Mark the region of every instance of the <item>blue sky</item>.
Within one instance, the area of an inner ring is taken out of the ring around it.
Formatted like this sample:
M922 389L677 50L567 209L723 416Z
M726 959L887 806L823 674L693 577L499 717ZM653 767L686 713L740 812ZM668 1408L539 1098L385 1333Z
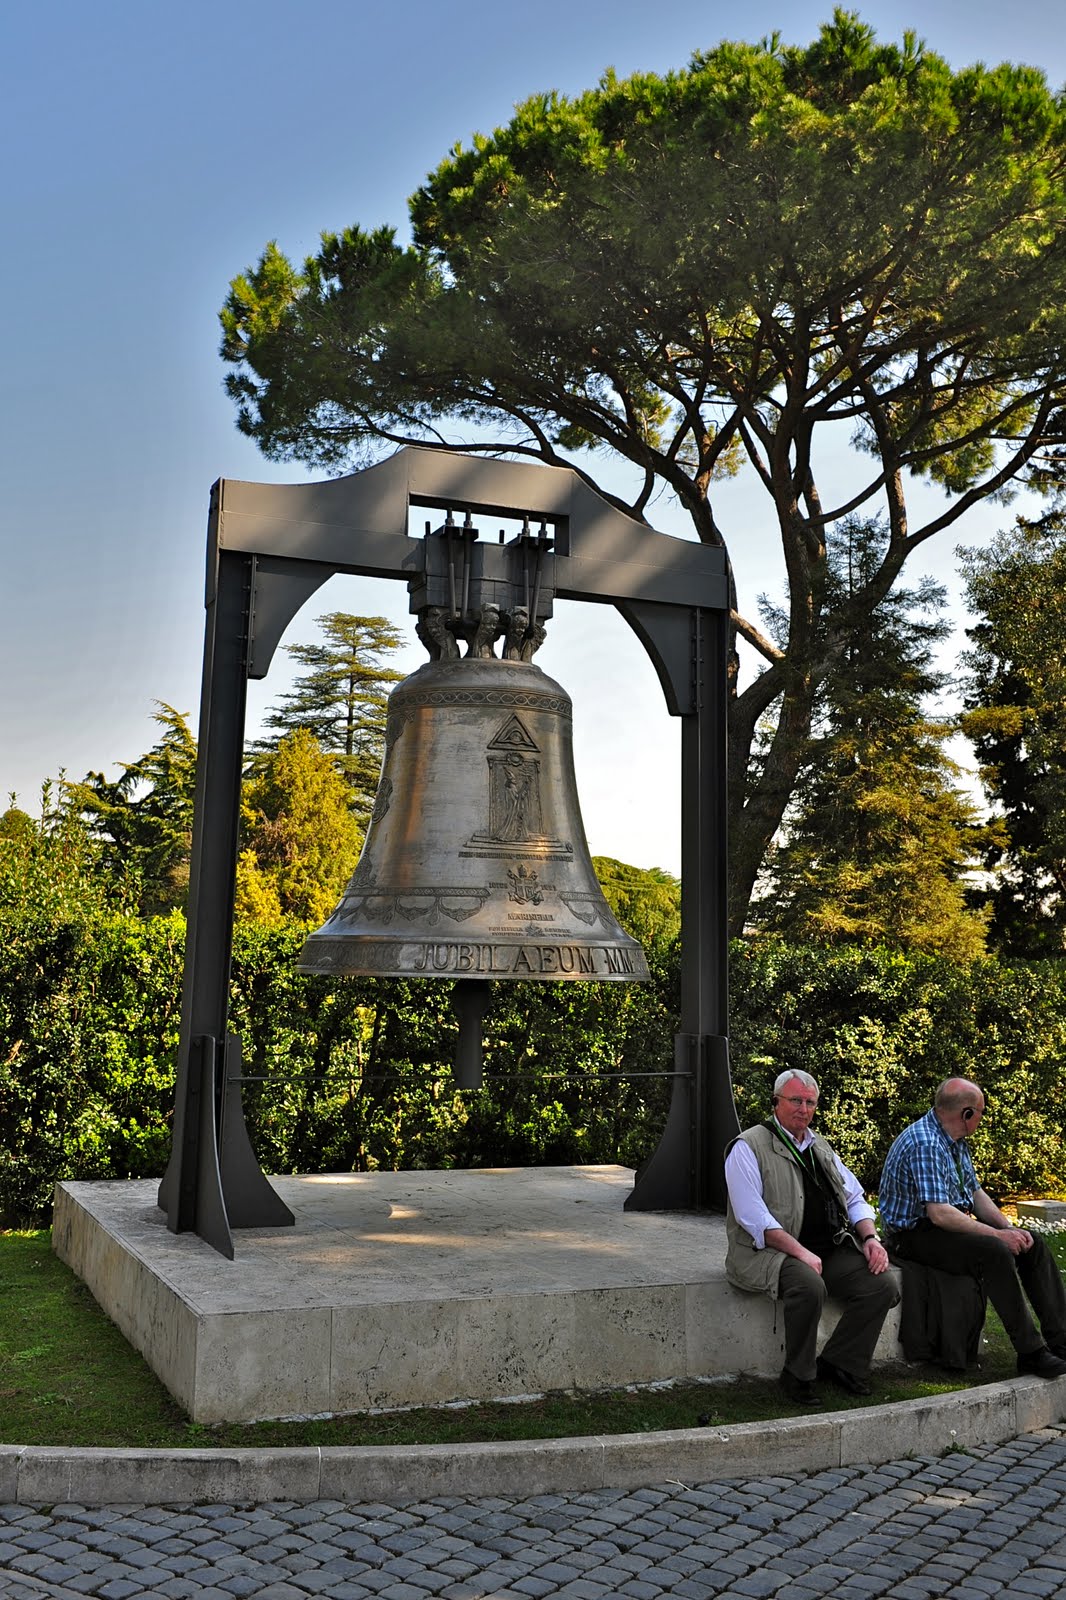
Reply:
M235 430L217 353L217 313L231 277L254 261L270 237L297 258L315 249L320 231L353 223L406 225L406 198L455 141L507 120L514 103L546 87L577 93L607 68L667 70L723 37L758 37L775 29L799 43L811 39L832 5L751 0L743 9L686 0L540 0L536 6L470 0L460 10L413 0L394 7L330 0L303 9L277 0L186 0L178 7L147 0L42 1L3 8L0 125L6 158L0 285L5 323L0 379L0 793L35 811L41 780L133 760L154 742L153 700L196 716L202 643L202 574L207 493L215 477L299 482L305 469L268 463ZM612 612L570 606L559 616L538 659L575 697L579 786L592 850L678 869L677 731L640 649ZM955 64L1008 59L1041 65L1056 88L1066 80L1066 31L1053 0L1017 0L1012 4L880 0L859 10L886 39L911 27ZM747 608L777 579L762 499L737 491L731 548ZM289 638L312 638L314 616L329 608L407 617L403 586L338 580L298 619ZM951 533L921 566L950 582L955 543L980 539L1003 513L985 513ZM253 720L286 684L282 658L251 699ZM655 518L668 531L683 531L665 504ZM424 654L415 646L400 664L418 666Z

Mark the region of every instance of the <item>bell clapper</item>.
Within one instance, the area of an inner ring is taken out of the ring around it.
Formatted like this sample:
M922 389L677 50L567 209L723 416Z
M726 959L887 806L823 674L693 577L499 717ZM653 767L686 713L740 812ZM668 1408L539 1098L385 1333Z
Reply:
M482 1087L482 1031L484 1015L491 1000L492 984L485 980L460 979L455 984L452 997L453 1008L460 1024L454 1066L457 1087L474 1089Z

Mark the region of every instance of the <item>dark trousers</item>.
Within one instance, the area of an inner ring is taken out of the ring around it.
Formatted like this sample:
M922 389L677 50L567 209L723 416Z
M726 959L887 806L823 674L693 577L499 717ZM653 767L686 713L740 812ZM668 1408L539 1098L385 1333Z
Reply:
M816 1375L816 1343L820 1316L828 1296L843 1302L844 1308L837 1326L822 1352L824 1358L859 1379L867 1376L875 1347L887 1312L900 1301L899 1275L891 1269L876 1275L870 1272L862 1255L850 1245L839 1245L822 1254L822 1275L791 1256L784 1258L779 1288L785 1319L785 1366L797 1379L812 1380Z
M893 1234L889 1241L893 1254L956 1275L970 1274L980 1280L1019 1356L1037 1351L1045 1343L1066 1349L1066 1288L1050 1251L1040 1236L1034 1234L1032 1248L1015 1256L992 1236L948 1231L929 1224ZM1039 1331L1030 1311L1030 1305L1039 1322Z

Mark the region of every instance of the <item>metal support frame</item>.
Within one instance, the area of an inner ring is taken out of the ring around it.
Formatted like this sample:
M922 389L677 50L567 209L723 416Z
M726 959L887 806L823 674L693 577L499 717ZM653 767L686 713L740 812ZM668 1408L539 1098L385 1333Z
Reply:
M171 1232L194 1230L223 1255L234 1257L232 1227L289 1225L294 1219L258 1166L245 1129L240 1098L239 1042L227 1030L241 775L247 679L264 677L285 628L308 598L336 572L407 580L414 609L425 601L439 558L406 532L410 506L537 521L552 528L551 543L542 540L530 623L550 614L552 596L614 604L636 633L656 668L670 713L682 719L682 804L681 1007L672 1102L660 1145L638 1176L627 1209L724 1209L723 1147L739 1131L728 1064L726 890L726 630L728 598L724 551L660 533L611 506L570 469L493 460L411 447L364 471L322 484L276 486L221 480L213 487L209 517L205 639L183 1002L171 1157L158 1194ZM484 591L515 582L515 563L527 556L528 534L507 546L471 541L470 566Z

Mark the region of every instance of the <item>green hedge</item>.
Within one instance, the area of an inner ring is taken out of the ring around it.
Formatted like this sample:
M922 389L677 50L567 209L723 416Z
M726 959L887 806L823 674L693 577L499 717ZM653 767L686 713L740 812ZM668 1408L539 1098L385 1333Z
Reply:
M242 927L235 934L230 1025L242 1037L246 1076L245 1103L252 1140L267 1172L638 1161L654 1146L668 1106L667 1079L619 1079L612 1074L672 1067L672 950L650 951L653 984L498 985L486 1021L486 1088L458 1093L448 1068L458 1028L450 1008L450 984L304 978L293 971L305 930ZM120 916L46 919L0 914L0 1226L46 1219L56 1179L160 1176L169 1150L185 924L179 915L145 921Z
M887 1148L901 1128L929 1108L937 1084L950 1075L974 1078L986 1091L989 1110L973 1140L975 1162L987 1189L1002 1199L1017 1194L1051 1195L1066 1190L1066 965L1050 961L1008 967L988 958L963 967L944 960L877 949L825 949L757 943L734 948L731 974L731 1030L736 1094L742 1122L749 1123L766 1115L768 1088L777 1072L794 1066L811 1072L821 1084L819 1125L870 1190L875 1190Z
M159 1174L165 1164L173 1099L173 1066L179 1021L184 922L178 916L147 921L106 915L78 920L0 914L0 1221L8 1225L33 1224L47 1217L55 1179Z
M457 1092L447 1069L456 1033L447 984L302 978L292 968L304 931L244 928L234 943L232 1022L245 1046L246 1097L248 1123L264 1169L274 1172L616 1161L635 1166L654 1149L666 1114L669 1080L613 1075L670 1070L677 1008L677 945L653 946L651 985L498 985L486 1023L486 1088ZM1066 1057L1066 973L1058 962L1006 968L989 959L969 967L875 950L821 950L761 942L736 946L732 967L732 1067L742 1124L764 1117L775 1072L793 1065L815 1073L822 1087L821 1126L872 1189L889 1141L903 1124L926 1109L936 1084L952 1072L975 1076L986 1089L991 1109L975 1139L978 1167L997 1194L1066 1192L1064 1061ZM0 1224L17 1225L45 1220L56 1178L158 1177L169 1149L184 926L181 918L0 914Z

